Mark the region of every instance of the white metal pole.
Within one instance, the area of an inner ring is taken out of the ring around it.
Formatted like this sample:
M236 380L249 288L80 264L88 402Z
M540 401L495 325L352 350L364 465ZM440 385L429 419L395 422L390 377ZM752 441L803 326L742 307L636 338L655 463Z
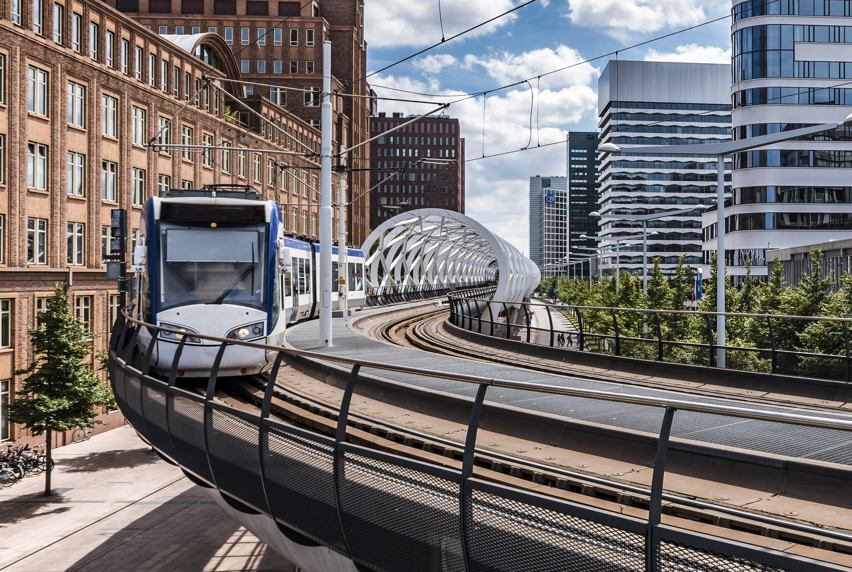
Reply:
M589 282L590 292L592 288L592 263L593 257L589 257L588 262L589 260Z
M616 241L616 292L620 291L620 241Z
M724 313L726 308L725 293L725 245L724 241L725 231L724 208L725 198L724 193L725 189L724 174L724 155L717 155L717 162L717 284L717 312ZM726 357L724 347L726 342L725 329L725 315L717 315L717 367L725 368Z
M332 170L332 114L331 91L331 43L324 40L323 51L323 85L321 127L321 196L320 219L320 260L319 269L320 283L319 312L320 316L319 343L320 348L333 346L332 333L331 285L332 242L331 174Z
M348 308L348 283L347 260L348 252L346 230L346 215L348 208L346 201L346 196L347 175L344 170L340 175L339 186L338 209L338 291L339 298L338 305L338 310L345 314ZM346 153L341 153L341 167L345 167L346 163Z
M647 265L648 261L647 240L647 221L643 221L643 290L646 296L647 294L647 284L648 272Z

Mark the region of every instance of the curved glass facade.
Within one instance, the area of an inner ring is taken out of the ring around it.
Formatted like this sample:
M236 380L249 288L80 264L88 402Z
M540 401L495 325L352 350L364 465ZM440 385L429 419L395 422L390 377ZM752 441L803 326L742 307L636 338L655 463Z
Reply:
M828 203L845 204L852 204L852 187L825 187L803 186L792 187L786 186L761 186L757 187L744 187L736 190L734 197L734 204L788 203L807 204L824 204Z
M737 4L732 9L732 16L734 22L753 17L768 15L833 16L840 17L847 17L852 16L852 2L848 0L750 0Z
M758 25L738 30L732 34L732 64L733 82L762 78L834 78L841 79L852 77L852 63L823 61L795 61L795 47L797 43L817 43L824 44L852 42L852 26L774 25Z

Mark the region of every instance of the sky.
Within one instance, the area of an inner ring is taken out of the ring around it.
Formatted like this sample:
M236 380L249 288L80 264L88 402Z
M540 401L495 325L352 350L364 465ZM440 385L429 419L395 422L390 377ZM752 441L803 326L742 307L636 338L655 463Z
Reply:
M569 131L595 131L597 126L597 80L612 55L587 63L580 63L617 50L621 60L679 61L709 63L730 63L730 22L729 18L632 49L625 48L730 14L730 2L713 0L536 0L509 15L430 50L413 59L371 76L368 81L380 97L415 99L424 103L379 101L379 112L423 113L433 108L430 102L445 102L531 78L531 82L483 96L472 97L452 104L445 114L460 119L462 136L466 141L466 214L529 254L529 176L566 176L566 138ZM368 71L373 72L520 5L527 0L439 0L427 0L365 0L365 35L368 45ZM490 158L486 156L529 147L526 151ZM575 64L572 68L539 78L543 73ZM406 90L428 95L415 95L394 90Z

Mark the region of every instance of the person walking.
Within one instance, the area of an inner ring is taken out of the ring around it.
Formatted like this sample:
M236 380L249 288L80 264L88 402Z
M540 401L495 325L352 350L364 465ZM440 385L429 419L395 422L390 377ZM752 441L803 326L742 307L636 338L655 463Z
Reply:
M573 338L572 334L569 333L567 338L569 347L573 347Z
M565 342L565 338L563 333L561 332L560 332L557 339L558 341L559 347L564 346Z

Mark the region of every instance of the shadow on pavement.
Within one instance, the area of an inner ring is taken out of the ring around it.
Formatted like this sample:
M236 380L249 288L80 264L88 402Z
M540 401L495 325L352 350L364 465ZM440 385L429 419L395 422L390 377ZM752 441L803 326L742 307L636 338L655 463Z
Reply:
M161 569L176 570L183 572L200 572L205 570L234 571L268 571L295 572L295 567L274 552L229 517L200 489L194 487L165 502L157 508L112 534L102 543L76 562L66 567L66 572L82 572L96 569L100 572L143 569L152 571Z
M4 499L0 506L0 527L15 524L33 518L37 512L39 517L60 514L71 510L71 506L61 506L67 501L55 493L53 497L45 497L40 493L29 493L16 497ZM28 478L39 478L44 479L44 475L35 475Z
M61 467L64 472L92 472L110 469L130 468L160 462L160 457L149 449L131 449L127 450L100 451L81 456L69 457L55 456L54 461Z

